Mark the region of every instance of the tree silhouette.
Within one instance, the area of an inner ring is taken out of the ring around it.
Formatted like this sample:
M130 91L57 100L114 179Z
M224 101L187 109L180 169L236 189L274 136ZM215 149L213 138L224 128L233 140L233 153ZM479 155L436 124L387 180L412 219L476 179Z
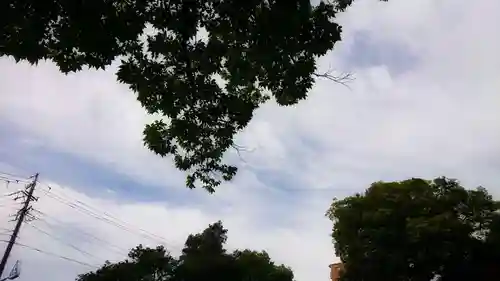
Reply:
M252 280L267 281L293 281L293 274L290 268L280 265L275 265L267 253L248 250L237 250L229 254L224 247L227 237L227 232L220 221L210 225L202 233L189 235L179 258L173 257L164 247L160 246L156 248L144 248L141 244L130 251L128 259L117 263L106 263L98 270L78 276L77 281L135 281L139 280L156 281L204 281L208 280L231 281L248 281Z
M223 181L232 180L238 168L224 163L223 158L227 151L238 147L234 142L234 136L248 125L256 109L272 98L281 106L293 105L306 98L316 79L324 78L342 83L350 79L349 75L334 76L329 72L318 74L316 60L330 51L341 38L341 26L335 22L336 15L352 4L350 0L321 1L315 6L308 0L156 0L152 1L136 0L117 1L107 0L81 1L22 1L6 0L0 2L0 56L9 56L35 64L41 60L54 61L63 73L78 71L86 67L102 69L119 59L118 81L128 85L147 112L160 117L144 129L144 143L151 150L160 156L172 156L176 167L188 173L186 184L190 189L200 185L211 193Z
M376 182L362 194L357 194L341 200L334 200L326 215L334 222L332 235L337 253L344 263L343 281L379 280L401 280L428 281L438 277L440 281L451 280L497 280L500 276L496 266L499 260L500 206L485 189L467 190L456 181L445 178L438 178L432 181L413 179L400 182Z

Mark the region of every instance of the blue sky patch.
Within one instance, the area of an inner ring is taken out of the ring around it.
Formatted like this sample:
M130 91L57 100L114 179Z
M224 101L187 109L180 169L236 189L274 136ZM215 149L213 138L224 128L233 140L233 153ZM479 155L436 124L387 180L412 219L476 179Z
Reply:
M31 144L20 140L29 139L37 140L37 137L17 129L4 123L0 123L0 148L0 159L18 170L28 174L40 173L42 182L45 178L73 188L90 196L103 198L112 196L119 200L127 202L153 202L164 201L181 205L188 202L194 203L202 199L199 193L184 188L168 187L167 182L163 187L145 184L130 177L98 164L75 156L71 154L55 150L48 147Z
M393 41L382 41L373 34L367 31L356 31L352 36L350 48L342 58L343 63L349 68L363 68L375 66L386 66L391 75L396 76L414 68L419 62L418 56L402 43Z

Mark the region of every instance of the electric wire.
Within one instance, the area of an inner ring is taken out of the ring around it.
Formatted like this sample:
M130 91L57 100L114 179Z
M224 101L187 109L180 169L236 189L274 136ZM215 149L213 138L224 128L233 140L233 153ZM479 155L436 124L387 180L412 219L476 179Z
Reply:
M120 255L126 255L129 251L129 250L114 244L109 241L103 239L86 231L81 228L78 228L66 222L64 222L54 217L48 215L38 210L33 210L38 213L44 217L37 217L37 220L42 222L48 227L57 232L57 226L46 220L48 219L53 220L59 224L63 224L68 228L74 228L74 232L90 238L95 240L101 242L100 245L103 246L113 252Z
M16 178L29 180L29 179L33 177L31 176L29 177L18 175L15 174L2 171L0 171L0 176L5 177L11 177Z
M77 205L62 198L50 192L49 191L46 195L57 201L66 205L71 208L76 210L82 213L90 216L98 220L112 225L116 227L131 233L134 234L138 234L144 237L145 238L151 239L151 237L149 237L140 233L135 232L131 229L123 225L108 218L101 216L97 213L90 210Z
M65 194L62 197L64 198L65 197L70 200L74 201L79 204L91 210L93 209L93 210L106 216L116 221L120 222L120 224L127 225L127 224L133 228L137 229L141 232L149 236L154 237L155 237L157 241L166 241L167 239L163 237L150 232L145 230L141 228L136 227L120 219L105 211L101 210L86 203L80 200L73 198L72 197ZM60 194L59 197L61 197L62 196ZM49 192L51 191L50 189Z
M170 247L179 250L178 247L174 247L166 243L166 239L162 237L137 227L125 222L106 212L98 209L79 200L73 198L67 195L60 195L53 192L51 187L47 185L50 189L44 190L45 195L65 205L82 213L92 217L98 220L114 226L120 229L128 232L156 242ZM104 216L100 214L101 212Z
M98 260L102 260L102 259L96 256L73 245L72 244L65 241L61 238L53 235L46 231L36 226L31 223L27 223L27 225L31 227L41 233L65 245L79 252L92 258L94 258Z
M26 179L14 178L6 176L4 176L0 175L0 180L2 180L8 183L30 183L30 181Z
M128 232L159 243L165 245L166 240L165 238L125 222L106 212L65 194L62 192L57 192L52 191L52 187L44 183L37 181L41 186L46 187L44 191L45 195L75 210L107 224ZM32 246L16 242L15 245L68 261L95 268L100 266L92 265L86 262L40 249ZM31 227L37 231L87 256L102 260L90 253L75 246L31 223L26 223ZM8 190L11 183L18 184L28 184L33 183L28 178L4 172L0 172L0 181L5 181ZM119 250L124 250L126 254L128 251L96 236L84 231L78 231L88 237L101 242L109 248L111 246ZM46 218L58 220L44 213L39 211L44 217L43 219L37 217L36 219L43 222L48 227L54 228L54 226L46 220ZM14 192L4 194L0 194L0 202L4 199L6 199L24 190L20 189ZM0 236L7 236L11 230L4 229L7 231L0 234ZM123 256L123 252L113 251ZM0 240L0 242L9 243L5 240ZM5 206L0 204L0 207Z
M28 249L45 254L51 256L55 257L72 262L76 263L93 268L100 267L96 265L92 265L88 263L84 262L71 258L61 255L56 254L51 252L40 249L32 246L17 242L14 243L14 244L24 248ZM9 243L9 241L5 240L0 240L0 242Z

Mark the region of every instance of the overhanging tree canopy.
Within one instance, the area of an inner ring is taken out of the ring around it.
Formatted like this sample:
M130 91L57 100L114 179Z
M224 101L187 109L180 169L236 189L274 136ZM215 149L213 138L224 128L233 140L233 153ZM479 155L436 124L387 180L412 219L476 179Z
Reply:
M413 179L400 182L376 182L363 194L359 194L340 200L334 200L326 215L334 222L332 235L336 252L345 264L345 270L342 281L389 280L429 281L438 276L440 280L498 280L500 272L495 271L500 259L499 226L500 220L499 205L483 187L473 190L466 190L457 181L444 178L439 178L432 181Z
M143 107L151 114L159 114L162 118L146 126L144 133L144 142L149 149L162 156L172 155L177 168L188 172L186 184L191 189L199 183L210 192L224 180L231 180L237 172L237 167L223 163L224 153L234 146L234 135L246 127L258 107L272 97L281 105L291 105L306 98L317 76L335 79L331 76L316 73L316 59L331 50L340 39L341 28L335 21L335 15L351 4L352 0L319 1L318 5L312 5L309 0L159 0L152 1L136 0L115 1L111 0L77 1L24 1L6 0L0 2L0 55L35 63L45 59L54 61L63 73L80 70L84 67L105 68L118 58L122 60L117 75L119 81L128 85L136 94Z
M79 276L76 281L135 281L139 280L158 281L205 281L209 280L230 281L247 281L251 280L266 281L293 281L293 274L290 268L281 265L277 265L272 261L267 253L248 250L229 252L223 248L227 238L227 230L223 228L222 223L218 222L211 225L200 234L190 235L187 239L180 258L176 258L170 255L163 246L155 248L145 248L140 245L130 251L128 259L117 263L107 263L97 270Z

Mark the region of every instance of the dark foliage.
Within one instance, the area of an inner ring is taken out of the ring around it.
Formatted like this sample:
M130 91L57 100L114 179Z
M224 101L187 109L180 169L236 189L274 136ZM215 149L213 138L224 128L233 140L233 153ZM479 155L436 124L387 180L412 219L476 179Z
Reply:
M253 280L264 281L293 281L293 274L290 269L282 265L275 265L266 252L261 252L246 250L229 253L223 248L227 238L227 230L223 228L222 223L218 222L211 225L200 234L190 235L187 239L183 250L179 258L173 257L161 246L154 249L150 248L145 248L141 245L130 251L128 260L116 263L107 263L97 270L78 276L77 281L136 281L140 280L155 281L205 281L209 280L228 281L249 281Z
M440 281L455 280L499 280L498 272L500 223L499 204L493 200L484 188L473 190L466 190L457 181L444 178L439 178L432 181L427 181L420 179L412 179L400 182L376 182L363 194L359 194L340 200L334 200L327 214L334 223L332 235L336 251L345 264L345 268L342 281L389 280L428 281L439 276Z
M136 94L143 107L151 114L158 114L161 118L145 127L144 142L149 149L162 156L173 156L177 168L188 173L186 184L191 189L198 184L210 192L223 181L231 180L237 172L237 167L222 163L225 152L234 147L234 135L246 127L258 107L272 97L281 105L291 105L306 98L317 76L337 80L327 73L316 73L316 59L326 54L340 40L341 28L334 20L337 13L351 4L351 0L320 1L319 5L312 5L309 0L146 0L43 1L28 0L22 1L6 0L0 2L0 55L9 56L35 64L40 60L53 60L64 73L80 70L84 67L104 68L117 59L122 60L117 75L119 81L128 85Z

